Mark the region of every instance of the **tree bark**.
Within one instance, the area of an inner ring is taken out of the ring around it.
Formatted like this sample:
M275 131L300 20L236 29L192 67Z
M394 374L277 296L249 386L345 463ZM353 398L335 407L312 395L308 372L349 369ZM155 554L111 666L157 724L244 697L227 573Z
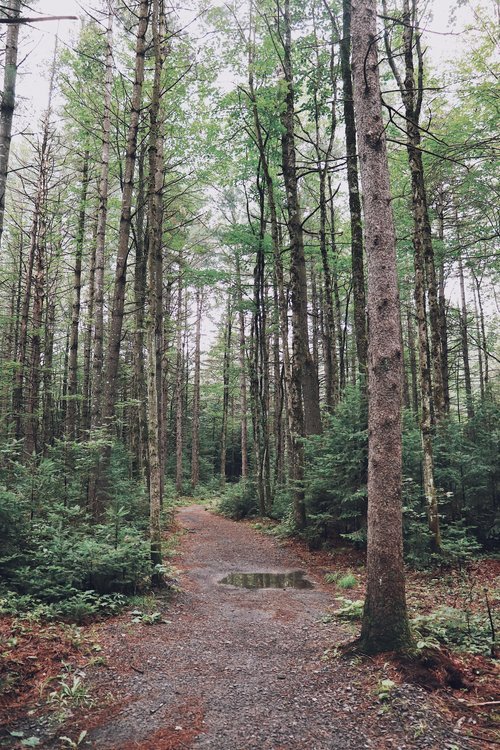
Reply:
M148 243L149 247L148 260L148 308L147 327L147 430L150 510L150 543L153 585L158 585L162 578L158 566L162 565L161 514L163 488L160 431L161 427L161 368L163 321L162 316L162 230L164 167L162 125L160 113L161 99L161 77L165 56L164 44L165 30L163 0L152 0L152 29L154 56L154 76L149 114L150 125L149 146Z
M291 474L293 473L295 462L293 456L293 450L290 425L292 417L291 385L292 371L289 343L288 304L282 256L282 245L280 229L278 218L273 177L270 168L258 109L253 75L254 67L254 29L252 28L248 46L249 51L248 70L248 83L254 123L255 134L254 138L258 149L260 161L265 182L273 251L274 271L279 327L283 357L284 391L283 395L286 402L285 412L288 459Z
M145 218L146 199L145 194L145 177L144 173L146 150L146 143L139 154L138 165L138 177L137 206L135 226L135 261L134 284L135 324L134 340L133 363L135 386L135 396L137 400L136 419L136 457L138 473L143 477L148 477L147 396L147 380L145 372L144 353L145 325L145 315L147 299L147 279L149 239L146 235Z
M406 145L411 176L415 281L415 295L419 349L419 365L421 396L421 432L423 455L423 479L429 527L432 535L432 545L435 551L439 551L441 545L437 493L435 486L432 425L433 417L439 422L444 412L444 399L441 339L433 249L422 158L419 122L423 90L423 60L420 47L420 34L414 35L417 0L411 0L413 8L410 12L410 0L403 0L402 22L403 26L404 78L400 75L390 45L387 28L385 34L385 45L391 68L401 93L405 111ZM429 345L426 308L426 278L430 313L430 326L433 357L429 357ZM418 60L417 83L416 87L413 54L414 41L417 49ZM433 379L428 358L432 360ZM385 0L383 0L384 12L387 16Z
M83 350L83 372L82 395L82 416L80 437L83 439L88 438L91 425L91 386L92 364L92 347L95 293L95 277L97 234L97 217L94 223L90 263L87 300L87 310L84 337Z
M3 89L0 105L0 244L2 238L4 221L6 186L9 162L13 116L15 108L15 94L18 64L17 62L18 50L19 23L14 22L8 25L6 36ZM18 19L20 12L21 0L11 0L3 11L8 13L9 19Z
M292 45L291 34L290 0L284 0L282 20L283 24L282 34L283 52L282 62L286 93L281 119L283 131L281 140L282 148L282 166L285 187L291 259L290 266L292 321L292 369L297 372L291 377L299 391L292 396L294 416L292 430L295 436L295 445L298 446L298 440L305 435L318 434L322 431L319 396L319 384L309 346L307 288L307 282L302 221L298 192L294 126L295 111L294 98L294 83L291 50ZM298 399L302 400L302 407L298 409Z
M354 96L365 222L364 231L368 262L368 296L369 342L368 367L369 423L367 590L362 624L361 643L364 650L371 653L408 648L411 641L406 609L402 535L402 458L401 413L402 361L400 330L400 313L396 266L395 241L384 124L382 118L377 48L376 0L354 0L352 34Z
M76 244L74 264L73 298L69 345L67 400L65 426L65 435L70 440L74 440L77 435L77 406L78 384L78 354L82 279L82 260L85 230L86 207L88 187L88 181L90 152L87 150L84 155L82 171L82 177L80 201L80 207L76 237Z
M98 194L98 209L94 281L94 304L92 378L91 429L99 427L102 421L102 409L104 378L103 370L104 360L104 282L106 227L108 203L109 163L110 155L111 107L111 100L113 76L113 6L114 0L108 0L107 41L104 86L104 105L102 129L101 166ZM93 506L95 497L89 498ZM91 494L96 495L94 486ZM91 481L91 486L96 483Z
M199 483L200 475L200 386L201 364L201 320L203 312L203 292L200 288L196 288L196 313L194 359L194 368L192 418L191 479L191 485L193 492Z
M103 417L104 421L109 423L113 419L118 383L118 372L124 312L128 249L131 224L135 165L144 76L144 66L146 47L146 35L149 17L150 0L141 0L138 12L138 24L135 54L135 71L131 102L129 126L127 134L120 221L113 297L105 373Z
M227 307L227 317L225 329L223 364L223 390L222 421L220 439L220 463L219 467L220 485L223 489L226 482L226 465L227 443L227 431L229 404L230 351L232 335L232 311L231 298L228 296Z
M423 55L420 44L421 31L415 31L416 21L417 0L403 0L402 24L403 30L404 76L399 73L391 47L387 27L385 34L385 43L389 62L401 94L405 111L405 126L407 138L407 149L412 188L412 209L414 229L413 239L415 252L420 257L416 262L423 265L423 280L424 294L427 286L432 354L432 381L430 387L430 395L432 399L435 419L438 423L445 412L442 361L441 331L433 247L423 164L419 123L423 93ZM414 46L417 52L417 84L415 80ZM384 13L387 17L386 0L383 0Z
M351 34L351 0L343 0L343 12L342 35L340 42L340 57L343 86L343 105L347 160L347 180L349 195L349 202L351 237L351 261L353 288L354 325L358 366L362 384L366 387L367 357L368 348L366 318L366 301L364 271L362 223L361 210L361 203L358 178L358 167L356 143L356 129L353 100L352 75L350 60Z
M462 257L460 254L458 260L461 304L460 317L460 326L461 342L465 388L467 419L472 420L474 416L474 407L473 403L469 351L468 315L465 291L465 283Z
M245 312L243 306L243 294L241 272L241 263L239 255L237 251L235 258L235 263L239 327L239 356L240 378L241 418L241 477L244 481L248 476L248 425L247 382L246 351L245 322Z
M178 289L177 293L176 352L176 369L175 406L176 438L176 491L177 495L181 495L183 486L183 359L182 336L183 293L182 284L182 258L180 255L179 260Z

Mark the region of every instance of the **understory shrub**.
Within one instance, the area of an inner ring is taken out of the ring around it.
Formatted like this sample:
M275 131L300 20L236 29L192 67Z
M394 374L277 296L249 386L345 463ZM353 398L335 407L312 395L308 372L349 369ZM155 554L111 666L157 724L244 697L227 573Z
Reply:
M306 471L305 482L308 525L304 535L311 547L316 548L345 536L352 541L363 543L365 539L367 496L366 484L368 447L367 443L366 406L358 388L349 387L334 414L326 417L323 434L309 437L306 442Z
M249 480L245 480L234 484L226 484L224 492L218 503L217 509L220 514L232 519L238 520L258 514L258 506L257 491L255 483Z
M442 606L428 615L422 615L415 617L412 621L412 625L420 645L444 645L477 654L491 654L492 642L492 634L487 614L474 613L446 606Z
M86 495L86 484L99 454L95 443L66 443L61 441L48 450L48 455L37 464L22 464L11 457L7 448L3 452L4 459L0 468L0 502L0 532L3 542L0 553L0 592L16 609L46 607L45 615L77 620L103 613L116 600L106 599L109 595L133 594L146 589L150 576L150 549L145 533L148 524L147 505L141 486L129 479L127 454L122 447L114 447L104 485L107 491L107 508L100 523L92 519L82 500Z

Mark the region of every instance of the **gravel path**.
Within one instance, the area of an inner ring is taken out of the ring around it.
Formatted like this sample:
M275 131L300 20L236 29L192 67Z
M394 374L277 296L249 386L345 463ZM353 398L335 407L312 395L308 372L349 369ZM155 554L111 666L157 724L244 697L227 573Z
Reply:
M164 617L171 622L152 626L130 624L125 618L103 625L102 632L109 669L98 671L97 683L102 696L109 692L127 697L113 714L108 713L88 735L90 747L100 750L126 750L133 748L161 750L203 749L220 750L363 750L405 749L459 750L476 747L457 734L430 702L426 693L406 684L394 690L389 704L382 705L367 684L362 665L335 658L325 658L326 651L347 637L340 627L321 622L332 601L332 591L320 579L305 571L314 589L246 590L218 583L228 572L281 572L303 569L303 562L291 551L247 526L211 514L200 505L180 509L177 519L187 532L182 539L179 560L182 590L165 609Z

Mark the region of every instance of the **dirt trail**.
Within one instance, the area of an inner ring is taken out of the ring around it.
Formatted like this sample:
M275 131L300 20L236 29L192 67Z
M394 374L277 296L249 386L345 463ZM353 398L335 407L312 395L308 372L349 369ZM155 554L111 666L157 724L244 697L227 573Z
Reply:
M244 590L218 583L230 571L257 571L280 572L304 568L301 560L292 552L247 526L217 517L198 505L179 510L178 521L187 531L182 540L179 560L182 591L164 611L169 624L130 626L125 618L102 626L108 667L95 676L103 696L108 692L127 696L112 716L103 714L100 725L89 731L90 746L99 750L126 750L136 748L160 750L205 749L218 750L340 750L430 748L440 750L471 748L433 708L424 692L407 684L396 689L389 706L382 706L363 678L363 666L325 657L325 652L347 636L339 627L321 622L332 601L332 591L319 579L305 571L315 588L303 590ZM85 729L85 716L78 724Z

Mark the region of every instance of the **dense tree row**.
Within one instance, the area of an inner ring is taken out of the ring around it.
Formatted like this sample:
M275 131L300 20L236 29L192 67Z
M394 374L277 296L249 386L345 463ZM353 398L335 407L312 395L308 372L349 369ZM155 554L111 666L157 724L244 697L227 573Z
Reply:
M27 32L21 24L9 24L4 36L4 89L0 114L0 316L1 338L0 419L2 504L0 521L9 531L10 546L0 562L11 588L38 596L46 584L30 589L19 570L45 544L58 516L68 541L74 531L82 545L80 568L90 560L84 541L89 527L96 529L106 570L72 587L124 591L139 585L148 569L143 543L136 579L109 560L122 548L128 560L127 533L139 541L147 524L154 581L161 581L161 519L165 496L223 491L226 511L238 517L254 512L278 518L317 545L343 536L362 544L367 536L367 491L394 502L395 515L382 522L388 544L397 521L401 484L397 447L392 459L395 474L376 477L377 460L400 432L399 409L404 408L403 475L406 553L417 563L479 543L491 547L498 532L498 338L495 175L494 31L490 8L475 7L468 52L452 74L433 70L425 50L428 19L416 0L384 0L378 12L379 63L372 61L374 16L364 30L373 3L278 0L250 0L246 6L211 7L189 22L161 0L106 0L86 18L73 49L54 49L49 99L36 134L10 144L15 98L18 38ZM386 137L391 185L369 167ZM396 233L380 234L391 205ZM399 293L392 277L390 247L395 243ZM15 19L24 3L12 0L4 13ZM54 568L60 565L61 549L53 542ZM61 572L46 572L53 585ZM372 114L382 100L384 114Z

